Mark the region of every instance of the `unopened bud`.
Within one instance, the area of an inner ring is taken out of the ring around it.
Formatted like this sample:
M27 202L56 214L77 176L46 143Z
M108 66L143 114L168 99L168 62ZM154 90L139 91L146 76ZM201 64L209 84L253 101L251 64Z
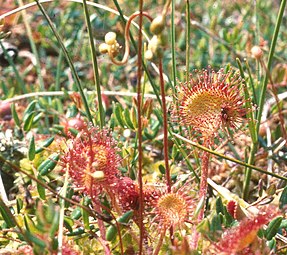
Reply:
M159 45L159 41L157 36L155 34L150 41L148 47L148 49L152 51L152 53L156 53L157 49Z
M161 15L157 17L152 21L152 22L150 26L150 30L152 34L156 35L160 34L163 30L165 25L165 18Z
M99 46L99 51L101 54L105 54L108 53L109 47L110 46L105 43L101 43Z
M254 58L258 60L262 58L263 54L263 53L262 49L258 46L253 46L251 50L251 54Z
M112 32L108 32L105 36L105 43L109 45L114 45L116 42L116 33Z
M97 181L103 180L105 177L105 175L103 171L96 171L92 173L91 174L92 178L93 178Z
M145 55L145 59L150 60L148 61L152 60L153 56L153 54L151 50L148 50L146 51L144 57Z

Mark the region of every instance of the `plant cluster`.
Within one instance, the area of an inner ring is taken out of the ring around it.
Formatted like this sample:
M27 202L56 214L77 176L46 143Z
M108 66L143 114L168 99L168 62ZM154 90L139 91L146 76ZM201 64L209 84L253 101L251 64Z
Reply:
M204 254L230 254L234 255L285 254L287 250L287 221L286 217L287 191L285 172L287 155L286 107L284 87L287 81L286 54L284 26L286 0L282 0L280 4L256 1L251 5L246 1L235 1L231 4L224 1L179 2L168 0L163 4L150 0L151 9L141 0L137 3L126 1L107 1L105 5L84 0L70 0L65 2L36 0L24 2L6 1L0 8L0 74L2 78L0 92L0 254L74 254ZM270 26L261 27L262 21L266 22L265 14L271 16ZM272 8L274 13L266 12Z

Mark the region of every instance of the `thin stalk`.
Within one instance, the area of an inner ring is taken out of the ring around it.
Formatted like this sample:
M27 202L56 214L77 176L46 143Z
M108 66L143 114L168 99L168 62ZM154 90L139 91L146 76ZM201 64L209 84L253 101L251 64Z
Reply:
M27 14L25 10L22 10L23 21L26 29L30 44L31 48L36 60L36 64L35 66L39 82L40 90L43 91L45 90L43 77L42 76L41 71L41 67L39 55L37 50L36 45L34 41L32 32L31 27L28 21ZM19 5L22 6L24 5L22 0L18 0Z
M246 200L248 199L249 195L249 185L250 185L252 169L250 167L246 167L245 170L245 176L243 184L243 199ZM256 151L257 151L258 141L255 143L253 142L251 146L251 149L249 155L248 161L248 165L252 165L254 163Z
M186 152L182 147L178 140L180 140L174 136L173 135L172 131L169 128L169 132L172 137L172 139L178 149L182 155L182 156L184 159L188 167L192 172L195 177L195 181L198 183L200 183L200 179L199 177L193 168L188 158L188 154Z
M83 3L85 18L87 26L87 28L89 36L91 52L92 57L93 69L95 80L95 86L97 91L98 103L99 110L100 116L100 126L102 129L105 123L105 114L102 101L100 83L100 79L98 69L97 59L95 46L93 33L92 32L91 24L90 20L89 13L86 0L83 0Z
M208 183L207 184L208 174L208 170L210 154L206 151L203 151L201 158L201 175L200 180L199 199L199 205L198 205L200 209L197 219L198 224L199 223L203 220L204 216L205 207L205 203L207 191L207 187ZM198 242L200 234L195 229L195 233L193 234L192 243L191 242L192 249L196 249L198 245ZM206 140L204 143L205 147L209 144Z
M163 232L162 230L160 235L159 240L155 249L153 253L153 255L158 255L162 246L163 240L165 236L166 230L166 228Z
M60 201L60 214L59 221L58 238L58 255L62 255L63 237L63 233L64 229L63 229L65 210L65 201L66 200L62 199ZM67 168L65 175L64 184L62 188L61 192L60 192L63 197L66 197L67 192L69 173Z
M282 110L283 110L278 97L278 93L273 81L271 74L268 69L267 69L265 64L263 60L261 59L260 61L261 65L268 75L269 79L269 80L271 84L272 89L271 90L275 99L277 106L279 118L280 123L281 127L281 130L283 134L283 138L287 141L287 135L285 127L284 118L284 114L283 116Z
M287 177L281 176L271 172L266 171L260 168L241 161L231 157L226 156L222 154L207 148L208 147L203 146L175 133L173 133L173 136L176 137L181 140L192 145L193 146L209 153L217 156L224 159L238 164L248 168L253 169L261 173L269 175L277 178L283 180L287 181Z
M189 78L190 60L190 41L191 35L190 30L191 32L190 14L190 4L189 0L186 0L186 80L187 82Z
M166 173L167 191L170 192L171 192L171 178L169 165L168 150L168 130L167 115L167 111L165 95L165 91L163 75L163 67L162 60L160 57L159 63L160 79L161 97L162 101L163 121L163 128L164 136L163 140L164 144L164 153L165 169Z
M256 26L255 33L255 42L258 46L259 43L260 33L260 27L259 23L258 12L257 2L258 1L254 0L254 14L255 28Z
M143 157L142 144L142 118L141 113L142 109L142 93L141 88L142 66L142 38L143 16L143 0L140 0L139 3L139 24L138 43L137 54L138 52L137 67L137 107L138 117L137 115L138 121L138 154L139 152L138 161L139 166L138 173L138 180L140 192L140 197L139 195L140 200L139 205L139 226L140 230L139 251L139 255L143 254L144 227L143 221L144 205L143 189L142 170Z
M275 28L273 35L269 53L268 58L267 65L267 69L270 72L271 67L274 54L277 40L281 23L282 23L282 20L286 4L286 0L282 0L279 11L276 23ZM269 81L268 73L266 73L264 79L263 85L261 89L261 94L259 99L259 103L258 107L259 107L258 113L257 124L257 132L259 131L263 108L266 94L268 79Z
M208 171L209 159L210 155L208 152L204 151L201 157L202 162L201 163L201 172L199 196L199 200L202 201L204 201L200 212L199 213L198 218L198 222L199 222L203 219L204 215L205 206L205 202L207 190L207 185Z
M253 98L253 102L256 106L258 102L257 99L256 91L254 83L252 76L250 67L247 59L246 58L245 63L247 70L248 74L251 87L252 91ZM255 115L257 114L255 110L255 114L256 113Z
M256 132L258 135L261 122L262 113L263 109L266 95L268 81L269 79L268 72L271 72L270 71L274 54L277 40L285 8L287 0L282 0L281 3L276 23L275 28L272 39L267 63L267 69L268 71L265 75L261 90L261 94L259 100L258 111L256 128ZM246 169L243 190L243 198L247 200L249 193L249 187L251 178L252 170L253 169L250 168ZM255 155L257 151L257 144L253 143L250 154L251 154L249 158L248 164L252 164L254 163Z
M61 67L63 59L63 52L64 51L60 50L58 60L56 72L55 86L55 90L58 91L60 90L60 85L61 71Z
M246 112L246 117L247 115L249 129L252 140L253 143L257 143L258 139L254 121L253 112L251 111L252 107L251 103L250 98L249 92L247 87L246 84L244 86L243 84L245 102ZM245 81L245 77L242 65L240 60L237 57L236 61L240 71L241 78Z
M176 54L175 47L176 49L175 38L175 18L174 20L175 12L175 0L172 0L171 5L172 12L171 13L171 34L172 58L172 78L173 84L171 83L173 91L174 94L175 92L175 87L177 74L176 69Z
M148 69L143 59L142 61L142 65L145 73L148 77L150 83L156 96L159 103L161 104L161 102L159 92L153 78L152 77L149 70ZM117 0L113 0L114 3L119 13L119 15L123 23L126 24L126 20L121 9L119 4L118 4ZM137 46L135 41L131 33L130 32L129 38L130 36L131 43L133 46L135 50L137 50Z
M164 154L165 170L167 187L167 191L171 193L171 177L169 165L168 148L168 129L167 116L167 112L165 96L165 90L163 74L163 69L162 58L160 58L159 63L160 84L162 100L163 121L163 129L164 135L163 139L164 145ZM173 229L172 227L168 230L170 231L170 235L171 243L174 244L174 240Z
M85 97L80 81L79 77L76 71L72 61L65 46L64 45L63 41L60 36L56 29L47 13L43 7L42 4L40 4L39 0L35 0L40 10L46 19L49 25L57 39L64 54L70 68L76 84L81 96L89 122L92 124L93 124L93 120L86 97Z

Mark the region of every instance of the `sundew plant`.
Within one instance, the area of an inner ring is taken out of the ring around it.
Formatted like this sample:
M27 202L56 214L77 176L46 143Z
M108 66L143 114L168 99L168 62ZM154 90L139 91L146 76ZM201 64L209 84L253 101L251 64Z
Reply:
M20 0L7 0L0 3L0 250L0 254L31 255L35 254L80 255L98 254L145 255L169 254L196 255L232 255L287 254L287 184L286 165L287 161L286 98L287 75L286 28L287 21L286 1L202 1L152 1Z

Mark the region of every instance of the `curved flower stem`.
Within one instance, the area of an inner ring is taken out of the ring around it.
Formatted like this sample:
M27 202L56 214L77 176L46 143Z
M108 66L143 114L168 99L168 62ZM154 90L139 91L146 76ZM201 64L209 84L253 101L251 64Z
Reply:
M138 55L137 64L137 108L138 115L137 117L138 119L138 155L139 153L138 160L138 180L140 193L139 200L139 226L140 230L139 251L139 255L143 255L143 250L144 228L143 220L144 204L143 190L142 169L143 158L142 143L142 118L141 114L142 102L141 85L142 67L142 37L143 15L143 0L139 0L139 26L138 43L138 47L137 51Z
M133 20L134 19L139 16L140 16L140 12L136 12L131 15L126 24L125 31L125 36L124 34L125 40L125 52L122 60L120 61L116 60L113 55L112 52L109 51L109 56L112 62L117 65L123 65L127 63L130 51L130 44L129 39L130 41L130 35L129 30L130 32L130 26ZM142 12L142 15L146 17L151 21L152 21L152 17L147 13L146 12Z
M158 255L160 251L161 246L162 246L164 236L165 238L166 229L163 230L165 231L161 231L161 232L158 243L156 247L154 253L153 251L153 255Z

